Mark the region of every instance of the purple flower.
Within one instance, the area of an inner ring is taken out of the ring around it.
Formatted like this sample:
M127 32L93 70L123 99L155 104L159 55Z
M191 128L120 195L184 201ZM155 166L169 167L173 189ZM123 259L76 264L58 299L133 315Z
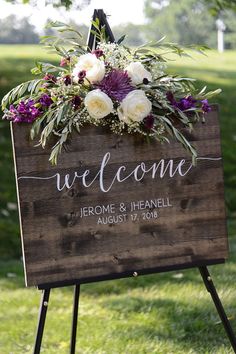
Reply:
M144 121L144 125L146 129L151 130L153 128L154 124L154 116L151 114L149 114L146 118L145 116L143 123Z
M10 107L10 111L11 115L10 120L14 122L15 123L21 123L25 122L28 123L32 123L41 113L39 109L34 106L35 105L35 101L33 100L28 100L27 102L22 100L16 108L12 105Z
M71 84L72 80L71 81L71 76L70 75L66 75L63 79L65 85L67 86Z
M98 58L104 55L104 54L103 50L99 49L95 49L97 50L93 50L92 53L92 54L96 55L97 59Z
M82 102L82 100L80 96L74 96L71 102L72 102L72 105L74 109L78 109L79 105L80 106Z
M86 76L86 70L83 70L79 72L78 75L79 83L82 83L84 79Z
M196 107L197 100L192 97L191 95L180 99L179 101L176 101L172 92L167 92L166 96L169 102L170 102L173 107L177 108L182 111L185 111L190 109Z
M134 90L134 88L131 84L131 80L128 75L126 71L115 69L114 69L106 75L100 83L95 86L99 88L109 96L114 99L120 101L121 101L125 98L127 94L133 90Z
M49 107L53 102L53 101L49 95L45 94L44 94L40 97L39 102L40 102L42 106L47 107Z
M202 107L201 107L203 112L206 113L211 112L211 110L212 110L210 105L209 104L208 100L206 99L205 99L201 101L202 105Z
M189 109L194 108L197 101L197 100L192 97L193 96L188 96L188 97L180 99L181 100L177 103L177 107L182 111L188 110Z
M177 103L177 102L174 97L173 93L170 91L166 93L167 100L175 107L176 107Z
M147 78L144 78L143 80L143 84L146 85L148 85L149 81Z

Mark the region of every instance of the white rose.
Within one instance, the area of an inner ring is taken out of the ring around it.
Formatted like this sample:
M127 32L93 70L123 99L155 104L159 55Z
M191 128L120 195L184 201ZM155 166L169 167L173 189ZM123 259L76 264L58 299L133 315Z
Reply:
M103 118L113 111L113 103L109 96L103 92L99 89L97 89L89 92L86 96L84 102L86 108L87 108L89 115L97 119Z
M143 79L145 78L149 80L147 81L152 81L152 77L151 73L147 70L145 68L141 62L132 62L124 69L127 71L128 75L131 79L132 80L132 84L137 85L143 83Z
M103 78L105 74L105 65L103 61L98 59L94 54L89 53L80 56L76 65L72 73L75 82L78 82L78 75L80 71L85 70L86 72L86 77L91 83L100 82Z
M123 100L120 105L118 109L118 113L119 119L124 121L124 122L128 124L134 122L139 122L143 120L151 111L152 107L152 103L151 102L146 96L143 90L134 90L129 93Z

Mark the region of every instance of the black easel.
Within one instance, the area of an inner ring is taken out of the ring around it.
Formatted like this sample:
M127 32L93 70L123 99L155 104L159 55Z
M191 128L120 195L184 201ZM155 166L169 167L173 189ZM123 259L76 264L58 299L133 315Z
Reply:
M231 344L234 351L236 354L236 337L233 330L228 318L226 314L223 306L220 300L212 279L206 265L195 265L198 267L204 283L207 290L211 296ZM59 285L55 284L50 287L49 285L45 286L39 286L39 289L42 289L42 297L40 309L39 314L39 318L37 331L34 350L33 354L40 354L42 340L49 300L50 292L52 287L65 286L70 284L63 284ZM75 354L77 329L78 313L80 290L80 284L75 282L74 283L74 302L73 309L72 328L71 337L70 354ZM99 9L94 11L93 20L94 22L97 17L99 20L100 28L105 26L105 31L107 36L111 42L115 42L113 34L109 25L105 14L103 10ZM91 25L88 41L88 50L92 51L96 47L98 40L95 34L90 32L92 30L96 32L95 26ZM164 271L173 270L168 268L164 269L164 268L158 271ZM123 274L123 276L131 276L132 272L130 273ZM115 277L111 275L110 279L114 279ZM133 275L137 275L137 272L133 272ZM115 276L120 279L121 276ZM181 270L185 267L180 267ZM109 280L109 277L105 278ZM141 274L142 272L138 273Z
M198 268L202 277L204 283L207 290L210 294L215 305L217 311L224 327L227 335L230 341L232 348L236 354L236 338L234 332L225 312L224 308L221 302L215 287L211 276L208 270L207 266L199 266ZM49 299L51 288L48 284L47 287L39 286L40 289L42 289L42 297L40 309L39 314L39 318L34 350L33 354L40 354L41 345L46 317L48 307ZM73 309L72 328L71 337L70 354L75 354L78 313L79 300L80 290L80 284L76 284L74 287L74 302ZM53 284L52 287L66 286L68 284ZM132 272L130 272L122 275L123 277L132 276ZM162 272L172 270L167 268L162 268L161 270ZM106 279L114 279L116 276L112 276ZM147 274L151 272L143 272L143 274ZM185 267L179 267L179 269L183 269ZM117 278L121 278L118 275ZM139 273L141 276L142 272Z
M103 27L105 27L105 32L107 37L111 43L115 42L115 39L108 22L105 14L103 10L101 9L97 9L99 10L94 10L92 21L95 21L97 18L99 21L99 25L100 29ZM88 44L87 42L88 50L91 51L96 48L98 41L98 39L95 34L90 31L92 31L97 32L96 28L92 25L94 24L92 22L91 27L89 33Z

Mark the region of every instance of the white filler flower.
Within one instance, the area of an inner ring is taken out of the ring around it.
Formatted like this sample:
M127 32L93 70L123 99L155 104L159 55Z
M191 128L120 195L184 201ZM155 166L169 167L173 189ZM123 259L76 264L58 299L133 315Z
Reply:
M90 91L86 96L84 102L85 106L87 109L90 116L97 119L103 118L113 111L113 103L109 96L103 92L99 89L95 89L97 90Z
M103 78L105 74L105 66L103 61L98 59L94 54L89 53L80 56L76 65L72 73L73 78L75 82L78 82L78 73L84 70L86 71L86 77L91 83L100 82Z
M121 103L120 107L118 109L118 113L119 119L123 121L128 124L134 122L140 122L150 113L152 108L152 104L150 100L149 101L144 92L145 91L139 90L136 90L132 91L125 97Z
M132 84L137 85L143 83L143 79L148 79L148 81L152 81L152 77L151 73L147 70L145 68L141 62L131 62L125 69L127 72L132 81Z

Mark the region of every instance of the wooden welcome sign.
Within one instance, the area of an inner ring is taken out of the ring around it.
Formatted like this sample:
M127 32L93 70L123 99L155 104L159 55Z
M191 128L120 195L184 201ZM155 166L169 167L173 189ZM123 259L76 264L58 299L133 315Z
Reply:
M197 167L192 165L191 158L179 143L163 144L152 141L148 143L139 137L129 135L117 136L102 127L84 127L79 134L75 134L66 149L61 155L57 166L52 166L48 161L50 150L34 147L35 142L29 142L29 125L12 125L12 133L19 204L26 280L27 285L45 285L72 284L97 280L117 278L160 271L205 265L223 262L228 255L221 152L217 106L213 106L212 112L207 115L205 125L198 123L193 133L185 132L189 140L197 147L198 157Z

